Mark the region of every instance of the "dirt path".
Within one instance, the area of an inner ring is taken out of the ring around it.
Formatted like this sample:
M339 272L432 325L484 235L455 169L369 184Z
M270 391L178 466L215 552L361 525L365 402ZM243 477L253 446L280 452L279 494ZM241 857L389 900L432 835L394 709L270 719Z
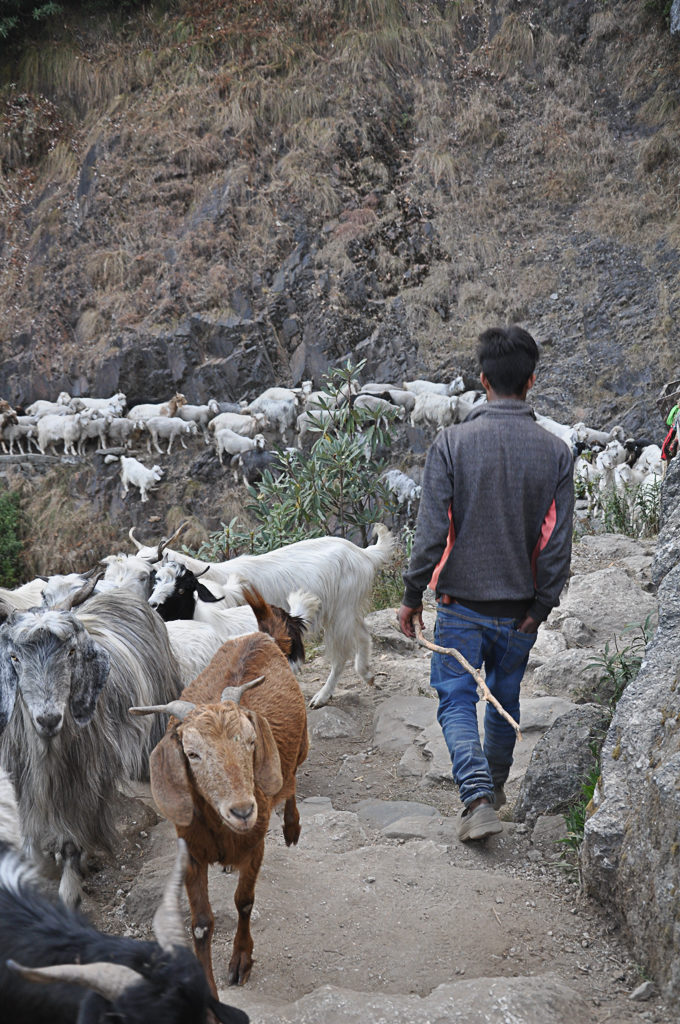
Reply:
M543 1021L604 1022L672 1021L673 1017L659 1000L633 1001L628 997L644 979L627 953L610 919L580 897L576 876L562 865L561 819L540 819L535 829L506 820L502 834L479 844L460 844L455 833L460 804L451 781L415 778L404 769L404 748L414 747L414 756L424 757L420 722L404 726L404 738L394 740L395 750L385 749L375 715L399 697L420 697L419 713L429 714L428 655L391 639L384 615L374 618L376 685L370 689L350 673L342 678L332 706L310 713L311 751L298 776L303 830L298 848L286 849L277 817L273 818L252 917L256 964L244 989L226 989L226 967L236 923L233 899L236 877L212 870L211 897L216 916L215 969L223 998L249 1011L253 1022L415 1021L486 1020L539 1024ZM118 865L103 869L89 881L87 905L107 928L146 936L173 853L174 829L154 816L147 793L140 789L141 800L130 800L124 853ZM319 658L305 668L300 681L308 698L326 677ZM508 790L511 804L539 731L527 740Z

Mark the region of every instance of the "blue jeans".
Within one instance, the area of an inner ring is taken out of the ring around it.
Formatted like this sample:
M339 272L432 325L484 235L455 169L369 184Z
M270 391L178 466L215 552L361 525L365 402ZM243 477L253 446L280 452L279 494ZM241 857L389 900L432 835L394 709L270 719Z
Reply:
M516 735L512 726L502 718L491 704L487 702L484 721L484 747L481 746L476 712L478 697L475 680L453 656L433 652L431 663L431 683L439 695L438 719L452 760L453 777L460 790L460 798L466 806L478 798L485 797L493 802L494 788L505 784L512 762ZM484 664L486 671L486 685L505 710L519 723L520 715L519 693L521 681L537 634L519 632L513 619L487 617L457 604L445 605L440 602L435 627L435 640L438 645L457 649L477 670Z

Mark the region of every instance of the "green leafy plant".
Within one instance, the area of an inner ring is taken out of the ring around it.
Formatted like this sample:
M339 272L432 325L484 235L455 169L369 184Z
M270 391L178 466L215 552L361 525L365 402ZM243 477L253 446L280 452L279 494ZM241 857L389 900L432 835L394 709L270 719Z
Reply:
M607 531L621 533L635 538L656 536L659 527L661 485L659 480L651 484L628 486L622 490L614 489L608 492L604 500L604 526Z
M622 641L618 638L606 643L604 652L594 657L587 666L601 669L599 681L602 691L595 696L600 703L606 702L612 715L622 694L631 681L637 676L641 665L645 647L651 638L653 632L652 615L648 615L643 624L632 624L627 626L623 632L633 635L631 641L621 646Z
M560 841L567 849L570 855L569 866L573 867L577 864L584 836L585 823L589 815L589 810L600 776L601 754L601 744L593 740L590 747L594 762L581 785L579 798L569 807L564 816L567 830L566 836Z
M0 494L0 585L7 587L13 587L19 583L21 576L21 555L23 548L23 542L21 538L21 519L20 502L18 493L12 491L2 490Z

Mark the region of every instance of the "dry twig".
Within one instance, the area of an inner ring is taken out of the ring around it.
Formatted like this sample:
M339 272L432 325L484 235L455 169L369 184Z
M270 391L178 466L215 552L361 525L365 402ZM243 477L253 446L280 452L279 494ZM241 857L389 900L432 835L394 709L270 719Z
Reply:
M453 656L474 679L477 685L479 693L481 699L492 704L501 716L512 725L516 733L518 740L522 739L519 725L490 692L479 670L475 669L460 652L453 648L444 648L429 641L424 638L422 628L415 617L413 623L417 640L419 644L432 651Z

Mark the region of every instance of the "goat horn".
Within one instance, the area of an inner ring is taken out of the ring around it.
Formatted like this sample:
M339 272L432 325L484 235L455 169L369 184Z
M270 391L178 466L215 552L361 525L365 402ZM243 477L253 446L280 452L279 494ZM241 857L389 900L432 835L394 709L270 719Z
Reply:
M113 1002L128 988L140 981L142 976L137 972L123 965L105 962L99 962L87 964L66 964L43 967L26 967L12 960L7 960L7 966L27 980L48 983L56 982L76 984L92 989L109 1001Z
M238 704L244 692L258 685L264 681L266 676L262 675L245 683L238 687L227 687L223 689L221 696L221 701L233 701Z
M127 710L134 715L146 715L156 713L166 713L172 715L182 721L189 713L195 709L196 705L187 701L175 700L163 705L157 705L137 707L131 707Z
M134 533L135 527L131 527L128 534L130 539L133 543L136 546L137 550L141 550L144 546L134 537Z
M162 901L153 918L153 931L160 946L165 950L169 950L175 946L185 947L186 943L180 908L180 895L188 865L189 856L186 842L182 839L178 839L178 845L177 854L172 872L164 890Z
M157 549L157 560L161 559L164 548L180 535L188 525L188 519L187 521L182 522L172 535L169 538L161 540Z
M89 577L83 586L78 590L54 606L54 610L68 611L84 603L92 594L99 580L104 575L105 569L101 566L97 566L87 574Z

